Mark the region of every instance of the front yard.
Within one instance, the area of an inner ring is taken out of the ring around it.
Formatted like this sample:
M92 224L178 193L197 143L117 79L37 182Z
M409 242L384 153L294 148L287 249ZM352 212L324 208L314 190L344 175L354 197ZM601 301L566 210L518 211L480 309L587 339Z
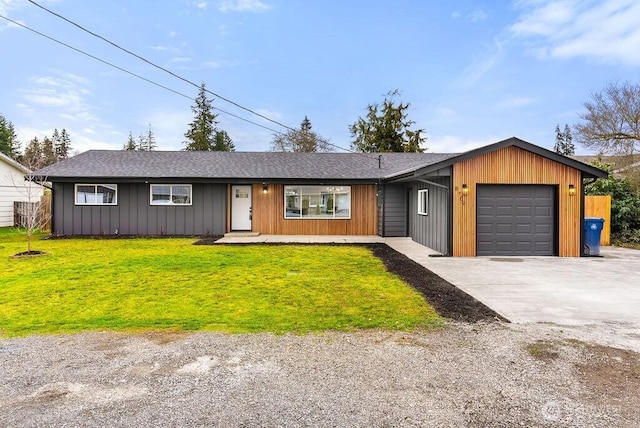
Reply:
M408 329L439 324L441 319L421 295L385 269L382 263L365 248L353 246L292 246L193 246L194 239L173 238L155 239L69 239L35 241L33 249L48 252L45 256L26 258L10 257L26 248L24 235L6 227L0 233L0 337L91 330L140 330L151 329L202 330L228 332L304 332L328 330L350 330L363 328Z

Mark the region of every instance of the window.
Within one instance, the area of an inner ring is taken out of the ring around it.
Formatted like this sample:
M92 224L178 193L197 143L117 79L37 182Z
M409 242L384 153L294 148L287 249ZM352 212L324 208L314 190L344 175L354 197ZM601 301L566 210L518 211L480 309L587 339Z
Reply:
M422 190L418 190L418 214L421 215L428 215L428 189L420 189Z
M192 205L192 200L191 196L192 192L192 185L184 185L152 184L150 194L150 205Z
M117 184L75 184L75 201L76 205L117 205Z
M284 186L285 218L291 219L302 218L325 219L351 219L351 190L350 186Z

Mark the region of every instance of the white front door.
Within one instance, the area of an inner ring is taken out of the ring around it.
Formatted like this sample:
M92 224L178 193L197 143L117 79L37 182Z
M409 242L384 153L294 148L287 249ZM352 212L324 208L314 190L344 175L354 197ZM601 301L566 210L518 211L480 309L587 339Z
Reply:
M232 186L231 223L231 229L235 231L251 231L252 229L251 215L252 203L251 194L252 188L249 184L248 186Z

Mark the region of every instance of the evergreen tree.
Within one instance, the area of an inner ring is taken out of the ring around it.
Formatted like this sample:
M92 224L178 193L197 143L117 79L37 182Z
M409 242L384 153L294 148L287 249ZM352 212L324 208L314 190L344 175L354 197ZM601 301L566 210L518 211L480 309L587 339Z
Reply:
M186 145L185 150L192 151L209 151L214 150L215 140L216 135L217 115L213 113L212 101L207 96L205 84L204 81L200 87L199 92L195 100L195 105L191 107L194 117L193 121L189 125L188 131L184 134L187 140L183 143Z
M567 123L566 125L565 123L564 134L563 132L564 140L564 147L563 154L568 156L573 155L575 155L575 146L573 142L573 139L570 128Z
M554 148L554 152L561 154L563 153L564 145L564 135L561 131L559 125L557 124L555 129L556 137Z
M153 151L157 149L157 146L154 134L152 130L151 124L149 124L148 133L139 135L139 143L137 149L141 151Z
M137 149L137 145L135 140L132 135L131 131L130 130L129 136L127 142L123 147L123 150L132 151L138 150Z
M271 145L272 151L283 152L331 152L332 148L328 140L320 136L313 131L311 122L306 115L302 122L299 130L289 131L284 134L278 134L274 135Z
M370 104L367 108L368 112L365 118L360 118L353 124L349 128L353 139L351 145L353 149L363 152L425 152L421 145L427 138L422 136L425 130L419 129L414 131L409 129L415 122L407 118L407 111L410 105L409 103L404 104L401 102L396 105L393 98L399 94L399 90L388 92L381 106L377 104Z
M34 137L27 145L24 151L23 158L23 162L26 166L31 168L34 166L43 165L42 147L40 142L37 137Z
M17 138L13 124L10 121L6 120L4 116L0 114L0 152L15 159L19 158L19 154L20 144Z
M63 128L61 132L59 137L59 141L57 145L55 145L55 149L56 155L58 160L63 160L69 158L69 153L71 149L71 142L70 137L65 128ZM56 130L55 129L54 134Z
M56 163L58 159L57 158L54 147L53 142L49 137L45 136L43 140L41 145L42 153L42 167L51 165Z
M554 151L559 154L567 156L574 155L575 153L575 147L572 140L572 135L569 127L566 123L563 131L561 131L559 125L556 125L555 131L556 135L556 141L554 147Z
M235 151L235 147L232 140L226 132L222 130L216 130L214 140L213 146L211 150L216 151L224 151L231 152Z

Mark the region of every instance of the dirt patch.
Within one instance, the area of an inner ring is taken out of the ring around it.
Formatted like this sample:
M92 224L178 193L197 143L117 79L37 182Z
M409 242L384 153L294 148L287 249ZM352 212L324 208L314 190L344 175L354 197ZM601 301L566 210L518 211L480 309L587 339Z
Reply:
M372 252L377 257L383 262L388 271L397 275L422 294L441 316L455 320L468 322L491 321L509 321L479 301L416 262L391 248L385 244L368 244L367 246Z
M640 354L626 350L598 345L589 345L584 347L584 363L576 364L579 379L586 388L585 398L593 402L605 402L609 405L616 406L622 409L632 408L640 403Z
M14 258L17 258L34 257L47 255L48 253L42 251L34 250L30 250L32 251L27 251L18 253L10 257Z

